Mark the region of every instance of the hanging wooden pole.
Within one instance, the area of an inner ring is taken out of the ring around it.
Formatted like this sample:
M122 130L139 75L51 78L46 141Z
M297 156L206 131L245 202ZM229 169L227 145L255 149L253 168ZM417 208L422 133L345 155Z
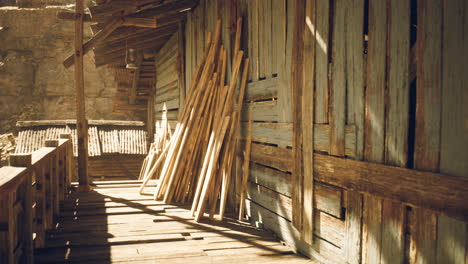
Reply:
M88 174L88 125L85 114L85 101L84 82L83 59L83 19L84 11L83 0L76 0L75 14L75 51L74 55L75 67L75 86L77 94L76 96L77 108L77 124L78 170L79 186L78 190L85 192L91 190Z

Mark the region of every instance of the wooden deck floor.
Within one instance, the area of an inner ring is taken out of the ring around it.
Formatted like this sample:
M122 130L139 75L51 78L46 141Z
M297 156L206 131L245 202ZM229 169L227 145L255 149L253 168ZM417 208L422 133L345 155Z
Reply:
M36 249L36 263L172 263L182 263L187 264L204 263L316 263L312 261L296 255L288 247L283 245L268 232L256 229L247 224L228 219L222 222L205 220L201 223L194 222L187 208L155 202L150 195L137 195L137 184L130 181L117 184L99 183L91 193L72 193L66 202L59 219L58 228L49 234L45 249Z

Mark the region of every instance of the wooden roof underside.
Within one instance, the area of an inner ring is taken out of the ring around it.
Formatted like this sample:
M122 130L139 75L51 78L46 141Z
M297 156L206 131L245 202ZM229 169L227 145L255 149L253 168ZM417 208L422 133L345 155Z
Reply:
M97 0L97 5L89 8L89 12L83 18L84 22L91 23L93 37L83 44L84 53L94 50L95 63L97 67L106 66L112 69L115 80L118 84L117 91L114 102L114 112L125 114L134 111L147 111L147 101L153 90L156 79L154 56L159 50L179 28L179 22L184 19L187 11L196 6L198 0ZM127 48L134 48L141 57L141 64L137 70L127 69L125 59ZM74 20L74 13L60 12L57 17L64 19ZM70 67L74 62L73 53L64 62L64 67Z

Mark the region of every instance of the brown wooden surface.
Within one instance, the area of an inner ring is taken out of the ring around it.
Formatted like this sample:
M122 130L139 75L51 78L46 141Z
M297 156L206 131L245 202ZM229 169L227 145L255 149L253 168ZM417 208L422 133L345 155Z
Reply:
M273 238L269 233L252 227L246 223L227 218L224 222L210 221L194 222L188 209L182 206L176 206L154 201L149 196L137 194L137 186L132 186L122 182L116 182L113 187L99 183L94 191L87 193L72 193L59 217L60 227L52 232L46 243L46 248L36 251L36 263L55 263L59 262L82 263L120 263L124 262L141 263L152 263L162 261L173 263L230 263L234 262L253 263L316 263L308 259L294 255L291 250ZM73 211L77 211L77 216L73 217ZM154 189L154 185L147 190ZM75 203L78 198L79 204Z
M75 11L76 15L75 20L75 51L74 55L75 75L76 103L77 126L78 170L78 176L83 189L87 189L89 185L88 170L88 124L86 119L85 106L85 92L84 81L83 58L84 54L83 41L83 13L84 5L83 0L76 0Z

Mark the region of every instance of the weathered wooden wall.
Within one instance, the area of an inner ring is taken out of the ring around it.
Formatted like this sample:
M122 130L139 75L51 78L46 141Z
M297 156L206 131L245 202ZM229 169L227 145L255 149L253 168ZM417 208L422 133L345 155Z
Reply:
M183 104L185 96L185 83L184 69L182 69L183 62L182 41L183 37L181 27L167 42L161 49L155 58L156 72L156 85L154 98L155 106L154 110L156 123L160 122L164 111L167 111L167 118L172 129L175 129L176 122L179 114L179 110ZM157 123L155 127L159 127Z
M466 85L466 63L460 54L467 54L466 30L468 5L462 0L447 1L437 0L392 1L342 0L325 1L317 0L289 1L285 0L231 1L201 0L198 6L189 13L185 26L185 82L189 88L191 75L201 57L209 32L213 32L216 19L222 18L223 28L222 39L228 54L232 54L236 16L244 17L242 47L252 61L242 118L241 135L246 136L247 108L253 109L252 146L247 209L252 219L261 223L302 252L328 262L345 263L465 263L467 254L467 223L423 208L428 207L445 211L422 203L417 204L376 190L378 185L339 184L341 175L334 175L338 180L328 181L320 174L307 194L295 180L293 155L298 149L302 154L312 142L314 152L324 159L331 156L357 160L357 170L364 170L369 162L394 166L457 176L468 176L468 132L466 126L467 107L462 103L468 100ZM300 231L293 225L295 203L313 198L313 245L306 244ZM402 183L391 179L391 172L383 185L399 189ZM425 182L418 180L417 184L424 189ZM242 159L242 145L237 159ZM300 24L294 27L296 17ZM366 171L362 175L374 176ZM294 144L293 138L301 139Z

